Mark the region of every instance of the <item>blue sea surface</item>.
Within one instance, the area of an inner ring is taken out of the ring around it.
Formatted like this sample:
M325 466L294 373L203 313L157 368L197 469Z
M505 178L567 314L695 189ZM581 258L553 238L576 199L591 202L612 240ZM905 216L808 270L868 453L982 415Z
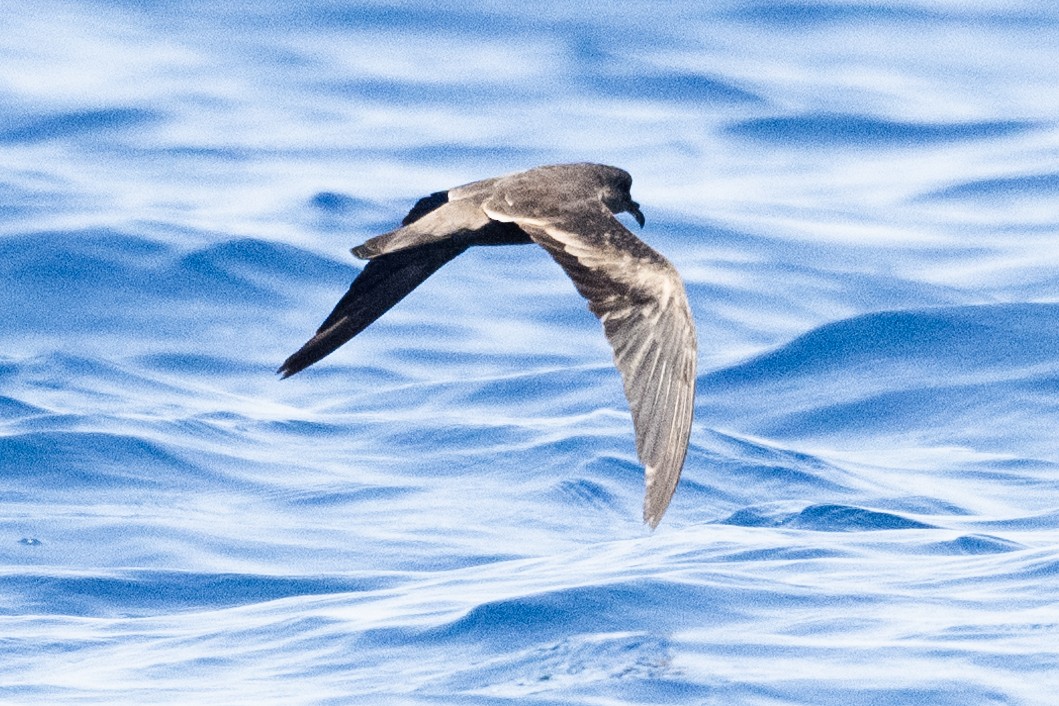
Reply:
M1059 10L1045 3L1005 1L534 3L309 0L302 2L44 0L5 8L0 26L0 686L1 704L719 704L902 705L1051 704L1059 688ZM421 195L538 164L587 160L625 167L648 220L640 234L682 271L697 321L700 351L695 423L683 477L664 521L653 533L641 523L643 475L620 379L599 325L562 271L539 247L481 248L458 257L342 350L287 381L274 369L312 334L360 268L348 248L395 226Z

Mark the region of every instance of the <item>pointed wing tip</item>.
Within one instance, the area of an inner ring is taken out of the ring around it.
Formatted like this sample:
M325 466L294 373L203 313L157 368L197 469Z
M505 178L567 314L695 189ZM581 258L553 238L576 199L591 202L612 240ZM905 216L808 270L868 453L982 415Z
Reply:
M657 503L652 503L651 495L645 495L643 513L643 522L649 526L650 530L655 530L660 523L668 505L668 503L661 508L656 507Z
M668 493L652 482L656 477L656 469L650 466L645 466L645 473L646 485L643 506L643 520L653 531L659 525L669 506L676 489L676 482Z
M303 370L311 364L299 359L299 355L305 349L304 348L288 358L275 372L283 380L292 376Z
M652 498L648 493L644 498L643 521L652 531L656 529L665 514L669 504L668 499L663 502L659 502L660 498Z

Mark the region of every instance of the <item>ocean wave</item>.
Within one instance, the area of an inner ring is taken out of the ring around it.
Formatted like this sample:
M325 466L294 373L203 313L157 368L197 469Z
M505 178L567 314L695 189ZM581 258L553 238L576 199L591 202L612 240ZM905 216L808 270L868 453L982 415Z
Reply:
M781 146L851 148L899 146L910 146L968 140L979 140L1012 136L1036 127L1033 123L1022 121L992 121L957 123L908 122L848 114L810 114L806 115L755 118L735 123L726 128L728 133L737 137L755 139Z
M742 510L723 521L728 524L752 527L789 527L817 531L864 531L930 529L932 525L891 513L856 507L826 504L809 506L796 513L770 514L751 509Z
M0 282L0 700L13 703L707 703L1046 703L1054 692L1058 510L1055 394L1059 386L1054 127L1055 12L1042 7L828 2L619 5L546 2L520 7L340 3L44 2L6 13L1 49ZM648 220L640 234L682 272L697 323L700 355L695 424L682 479L663 523L652 533L641 524L644 479L621 379L599 324L562 271L540 247L479 249L453 261L347 346L287 381L273 372L316 328L361 268L348 248L394 226L418 198L442 188L546 162L609 162L629 169Z

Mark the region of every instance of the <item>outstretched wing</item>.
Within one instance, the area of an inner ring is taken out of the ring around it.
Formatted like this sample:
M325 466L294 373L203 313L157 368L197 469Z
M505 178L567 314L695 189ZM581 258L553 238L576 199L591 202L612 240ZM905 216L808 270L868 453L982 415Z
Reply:
M283 363L277 371L285 378L297 373L328 355L365 329L446 263L460 254L477 239L484 241L511 242L522 236L513 225L493 223L480 210L480 191L496 180L484 180L446 191L436 192L419 200L402 221L402 226L393 231L377 236L352 249L353 254L369 261L313 337Z
M446 263L464 251L467 247L450 240L444 240L379 256L369 261L352 283L348 291L321 325L315 335L284 362L277 372L285 378L306 368L334 351L366 328Z
M514 222L549 252L569 276L602 323L623 380L635 427L638 455L645 468L644 521L656 527L670 502L684 463L692 423L697 355L697 345L693 320L683 283L677 271L666 259L633 235L598 201L567 204L562 212L548 215L537 211L527 216L509 212L513 207L507 199L495 198L483 203L483 211L496 220Z

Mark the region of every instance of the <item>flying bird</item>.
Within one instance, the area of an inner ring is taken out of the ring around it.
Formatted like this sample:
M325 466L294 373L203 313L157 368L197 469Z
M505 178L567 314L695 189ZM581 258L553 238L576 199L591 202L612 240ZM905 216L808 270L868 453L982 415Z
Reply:
M645 467L644 521L655 528L669 505L684 464L692 421L696 371L696 340L694 323L682 279L669 261L626 229L614 215L626 211L643 227L645 218L630 193L632 178L625 170L600 164L580 163L543 166L518 173L482 180L420 198L397 229L370 239L351 250L355 256L369 261L313 337L283 363L277 372L286 378L315 363L357 335L441 267L472 246L536 244L544 248L572 280L591 311L601 321L623 381L633 420L638 456Z

